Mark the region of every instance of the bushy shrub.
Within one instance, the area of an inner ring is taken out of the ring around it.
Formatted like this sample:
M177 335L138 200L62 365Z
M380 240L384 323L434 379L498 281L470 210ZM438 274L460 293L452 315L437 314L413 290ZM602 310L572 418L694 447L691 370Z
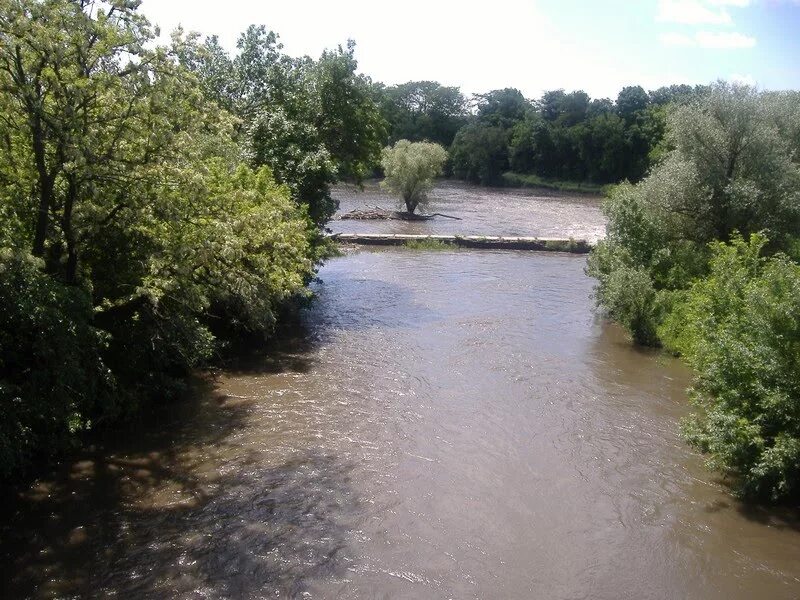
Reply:
M601 292L603 305L607 308L609 316L625 327L631 334L636 343L644 345L656 345L658 341L656 331L658 324L658 316L656 306L656 293L649 275L647 271L641 268L621 267L611 272L605 280Z
M665 217L661 218L646 202L647 187L625 184L616 187L603 207L609 218L606 238L598 243L588 259L587 273L598 280L595 295L598 304L605 310L607 315L624 326L637 344L659 346L658 329L672 302L675 291L685 288L693 278L704 271L706 253L693 242L675 237L675 230L664 226L669 220Z
M735 236L731 244L713 243L710 275L695 282L667 319L661 331L667 345L681 354L698 375L691 395L700 410L687 421L685 431L690 442L709 456L710 466L735 476L741 495L778 500L797 495L800 490L800 267L782 254L763 259L761 253L767 241L763 235L753 234L747 242Z

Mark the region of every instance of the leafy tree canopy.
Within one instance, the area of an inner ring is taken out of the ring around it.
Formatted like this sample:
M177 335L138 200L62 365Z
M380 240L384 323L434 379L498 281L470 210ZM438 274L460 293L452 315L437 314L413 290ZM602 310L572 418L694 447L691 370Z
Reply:
M201 41L199 35L177 32L175 42L182 64L198 76L207 95L240 119L240 134L249 148L252 167L269 166L278 181L287 185L296 201L307 205L314 222L323 224L335 212L335 204L330 195L330 184L343 179L360 182L378 162L386 131L386 124L380 113L371 80L356 73L355 44L350 40L345 48L325 51L317 61L307 57L293 58L285 54L276 34L261 26L251 25L238 39L236 56L230 57L212 36Z
M433 81L413 81L389 87L377 87L382 113L390 125L389 142L393 143L401 139L407 139L411 141L430 141L446 146L451 144L456 133L466 122L468 114L466 100L458 88L443 86Z
M426 193L430 188L435 177L441 174L444 164L447 159L447 153L440 145L428 142L411 142L407 140L400 140L393 146L383 149L381 164L385 174L385 178L382 183L385 188L401 196L409 213L414 213L418 205L425 200Z
M21 469L31 456L59 452L82 430L126 416L147 398L168 396L180 384L182 374L211 356L229 334L245 332L263 336L273 331L278 310L290 298L303 294L320 256L316 233L305 210L290 199L290 187L277 183L268 167L251 168L245 164L235 118L220 105L256 99L250 90L221 91L213 98L203 80L185 67L187 45L178 39L170 48L155 46L152 27L137 11L138 2L97 3L62 0L0 0L0 296L4 309L0 325L0 475ZM212 40L207 46L217 62L207 64L209 74L222 70L223 58Z

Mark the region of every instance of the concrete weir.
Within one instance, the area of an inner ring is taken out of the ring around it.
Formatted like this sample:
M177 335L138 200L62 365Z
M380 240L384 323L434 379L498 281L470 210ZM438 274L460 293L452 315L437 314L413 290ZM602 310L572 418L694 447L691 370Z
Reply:
M584 254L589 252L593 246L586 240L567 238L551 238L508 236L453 235L435 234L426 235L418 234L340 233L330 234L330 238L341 242L362 245L371 245L394 246L405 245L410 242L436 242L460 247L473 248L565 252L571 253Z

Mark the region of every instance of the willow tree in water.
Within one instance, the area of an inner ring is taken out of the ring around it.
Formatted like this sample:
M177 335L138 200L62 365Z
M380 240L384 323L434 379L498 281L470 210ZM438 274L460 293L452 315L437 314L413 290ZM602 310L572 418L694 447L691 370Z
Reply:
M424 201L435 177L441 174L447 157L447 152L441 145L427 142L411 142L407 140L399 140L394 146L385 148L382 153L381 164L385 174L385 178L382 184L384 188L401 196L405 204L408 213L413 214L419 204Z

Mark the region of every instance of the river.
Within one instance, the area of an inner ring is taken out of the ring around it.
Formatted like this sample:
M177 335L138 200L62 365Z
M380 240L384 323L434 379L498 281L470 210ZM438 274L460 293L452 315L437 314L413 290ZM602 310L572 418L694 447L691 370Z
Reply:
M544 190L481 187L456 181L443 180L437 183L418 212L447 214L458 219L438 218L432 221L370 220L339 220L342 215L354 210L378 207L391 210L403 209L402 202L382 190L376 181L366 182L363 190L347 185L336 186L334 197L339 201L339 211L328 227L334 232L350 233L445 234L528 236L586 239L592 243L604 235L605 219L600 210L601 198L593 195L566 193Z
M584 257L557 254L455 250L421 252L400 248L351 252L324 265L302 332L274 350L200 378L186 401L164 408L153 423L82 453L7 502L0 526L4 597L237 598L427 598L678 599L793 598L800 596L800 534L796 514L741 507L678 436L678 422L687 412L688 372L674 358L633 348L619 330L594 313Z

